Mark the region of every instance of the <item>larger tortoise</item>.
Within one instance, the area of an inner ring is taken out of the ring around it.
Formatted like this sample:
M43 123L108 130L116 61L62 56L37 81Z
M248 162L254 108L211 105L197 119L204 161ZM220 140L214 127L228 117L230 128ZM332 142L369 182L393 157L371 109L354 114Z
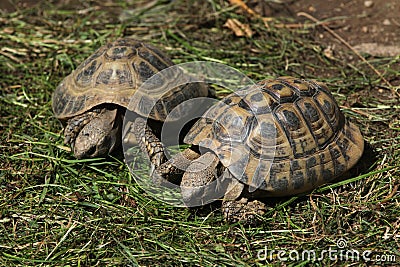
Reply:
M137 91L142 84L156 73L173 65L172 61L160 50L146 43L129 38L122 38L101 47L81 64L59 84L52 96L52 106L55 116L66 124L65 129L65 143L71 145L77 158L81 158L103 156L110 152L120 143L122 131L121 130L124 113L134 94L138 104L135 110L138 115L132 126L128 131L133 132L142 149L149 154L151 161L157 165L162 162L164 157L162 145L154 132L156 122L163 122L172 109L187 99L204 96L208 96L209 92L206 86L199 84L189 84L185 86L177 87L172 90L161 90L166 82L161 80L150 92ZM161 98L149 114L147 103L153 103L152 99ZM168 79L177 77L164 77Z
M276 79L264 80L255 85L233 93L211 108L191 128L184 141L192 146L165 163L157 170L157 174L167 179L171 172L179 172L178 167L184 170L181 185L182 194L186 203L190 205L198 205L204 202L210 202L210 198L223 196L223 213L228 221L252 221L256 214L264 214L265 204L257 199L265 197L294 195L311 190L338 177L355 165L363 153L364 142L358 127L345 118L327 87L322 83L311 80L298 79L291 77L281 77ZM201 156L200 151L204 152Z

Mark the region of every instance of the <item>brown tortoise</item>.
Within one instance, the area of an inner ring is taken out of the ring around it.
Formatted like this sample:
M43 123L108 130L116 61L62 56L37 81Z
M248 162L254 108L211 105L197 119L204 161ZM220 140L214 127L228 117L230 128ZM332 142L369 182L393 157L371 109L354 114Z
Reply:
M205 115L194 124L184 141L193 145L174 158L160 166L157 173L168 179L170 172L178 172L174 164L184 170L181 185L182 194L186 203L198 205L207 198L224 195L222 204L224 216L230 221L253 221L255 214L264 214L265 204L256 199L264 197L292 195L308 191L332 180L341 175L355 165L363 153L364 142L358 127L345 118L326 85L319 82L288 77L260 81L254 86L236 92L228 96L207 111Z
M177 105L188 99L209 95L207 87L201 84L190 84L170 90L162 90L169 83L162 80L150 89L154 91L142 91L138 92L138 88L149 78L160 71L173 65L172 61L160 50L148 44L129 38L122 38L101 47L92 55L81 64L59 84L52 96L52 106L55 116L65 123L65 142L73 147L74 155L79 158L102 156L110 152L120 143L122 131L122 120L131 98L135 94L137 117L128 131L133 132L135 136L133 142L137 141L143 150L149 154L150 158L155 165L159 165L164 159L163 147L154 132L157 123L165 120L168 113ZM148 103L155 99L161 99L157 102L156 109L152 110L148 116ZM166 79L177 79L181 77L162 77ZM174 72L178 76L182 73Z

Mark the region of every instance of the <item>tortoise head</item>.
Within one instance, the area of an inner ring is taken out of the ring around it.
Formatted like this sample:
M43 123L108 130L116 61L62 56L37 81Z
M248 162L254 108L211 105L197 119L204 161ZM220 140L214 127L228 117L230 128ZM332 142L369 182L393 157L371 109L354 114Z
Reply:
M109 110L103 109L99 114L93 117L85 124L71 141L75 157L80 159L85 158L91 158L108 155L119 143L121 138L121 120L119 115L118 117L118 109Z

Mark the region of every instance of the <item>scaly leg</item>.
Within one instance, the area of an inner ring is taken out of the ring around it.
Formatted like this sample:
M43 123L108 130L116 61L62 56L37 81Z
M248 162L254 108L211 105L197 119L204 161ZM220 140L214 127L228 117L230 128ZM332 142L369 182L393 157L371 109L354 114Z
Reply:
M242 196L245 185L233 178L228 169L224 171L223 178L231 181L229 184L222 203L222 209L225 219L229 222L235 222L240 221L246 224L252 224L256 222L259 216L265 215L266 208L265 204L258 200L250 200Z
M181 189L183 199L186 205L192 207L210 203L222 197L223 196L227 185L220 180L219 177L223 168L217 156L211 152L207 152L198 158L192 161L186 170L182 178Z
M166 162L160 165L155 171L153 177L153 181L161 185L164 179L172 183L176 184L180 184L183 173L185 172L192 161L200 157L200 154L196 151L195 151L190 148L188 148L183 151L173 156Z
M77 136L84 126L101 113L101 109L94 109L94 110L86 112L80 115L76 116L72 118L67 121L67 124L64 130L64 143L69 145L73 147Z
M135 136L137 142L142 151L148 156L152 164L152 169L157 168L166 161L166 157L164 153L164 147L160 140L156 136L148 125L145 119L141 117L137 117L132 125L130 130Z

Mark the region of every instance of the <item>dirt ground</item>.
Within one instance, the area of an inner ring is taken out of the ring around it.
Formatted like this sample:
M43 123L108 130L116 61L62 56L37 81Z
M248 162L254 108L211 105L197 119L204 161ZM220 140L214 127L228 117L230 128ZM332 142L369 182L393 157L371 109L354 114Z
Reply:
M396 0L315 0L311 1L307 0L282 0L280 4L275 4L267 3L272 1L264 1L257 0L249 2L249 6L264 16L272 17L287 16L294 18L297 21L305 22L308 19L298 14L304 12L323 22L333 30L358 51L377 56L395 56L400 54L400 1ZM316 35L316 40L334 48L344 48L343 43L334 38L328 33L320 31Z
M355 49L376 56L395 56L400 54L400 0L315 0L311 1L307 0L287 0L273 1L251 0L245 1L247 5L261 15L271 17L291 17L296 21L304 22L308 19L303 16L299 16L300 11L306 13L323 22L337 33ZM34 5L38 1L26 0L18 1L1 1L0 8L3 12L11 12L17 9L23 9ZM59 0L52 3L65 7L66 6L73 8L86 8L91 5L107 6L107 1L94 1L86 2L70 0ZM346 48L344 44L326 32L321 31L316 33L316 40L317 40L333 49L340 48Z
M313 1L301 0L299 1L291 1L290 7L295 13L302 12L306 12L322 21L329 21L328 25L332 29L351 45L361 51L373 54L385 56L394 56L400 54L400 1L396 0L373 0L369 1L361 0L317 0ZM321 33L316 36L321 42L333 45L338 44L337 40L333 40L327 33Z

